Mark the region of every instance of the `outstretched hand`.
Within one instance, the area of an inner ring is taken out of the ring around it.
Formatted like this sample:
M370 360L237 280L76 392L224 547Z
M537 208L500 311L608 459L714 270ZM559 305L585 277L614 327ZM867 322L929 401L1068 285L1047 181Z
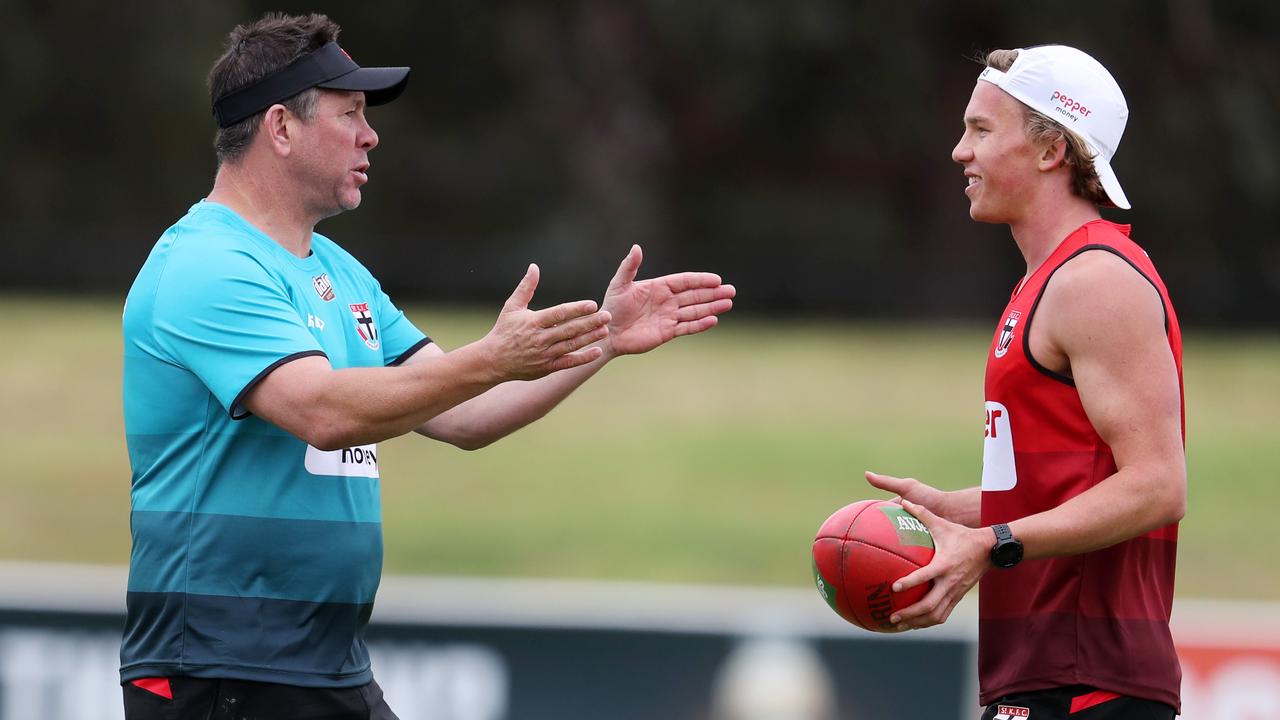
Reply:
M596 303L590 300L565 303L537 311L528 308L538 284L540 271L536 264L531 264L526 273L502 308L494 327L484 339L491 345L494 364L500 381L535 379L551 373L589 363L601 357L603 350L591 344L606 338L611 317L608 311L597 311Z
M934 557L930 563L895 582L892 589L898 592L933 581L933 586L920 601L897 612L890 617L890 622L896 624L899 630L927 627L944 623L959 602L991 566L989 552L995 540L989 528L971 528L948 521L938 516L922 505L903 499L901 505L923 523L933 537L936 549Z
M724 284L717 274L702 272L685 272L639 281L635 279L642 261L641 247L634 244L608 285L602 308L611 315L605 344L613 356L644 353L680 336L703 332L717 325L717 316L731 309L736 290L732 285Z
M914 478L902 478L878 473L871 471L865 471L865 477L868 483L874 487L897 495L890 500L899 504L905 499L920 504L926 505L941 513L945 516L944 506L946 502L947 493L924 483Z

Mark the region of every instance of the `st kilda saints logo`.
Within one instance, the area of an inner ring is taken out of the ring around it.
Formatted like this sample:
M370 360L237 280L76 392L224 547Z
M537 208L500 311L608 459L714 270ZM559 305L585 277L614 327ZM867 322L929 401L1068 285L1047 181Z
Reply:
M997 713L993 716L994 720L1015 720L1019 718L1030 718L1030 709L1025 707L1015 706L999 705L997 709Z
M1013 339L1015 329L1021 316L1021 311L1011 311L1005 322L1000 336L994 351L995 358L1001 358L1006 355Z
M356 323L356 330L368 348L372 350L378 350L380 346L377 326L367 303L359 303L348 305Z
M327 302L331 301L335 298L335 294L331 282L326 273L313 277L313 286L317 293L323 301Z

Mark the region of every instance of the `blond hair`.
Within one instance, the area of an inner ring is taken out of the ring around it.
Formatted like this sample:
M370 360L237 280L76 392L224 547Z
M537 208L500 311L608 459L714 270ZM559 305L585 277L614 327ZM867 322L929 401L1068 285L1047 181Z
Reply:
M1063 139L1067 145L1063 163L1069 166L1071 173L1071 189L1074 194L1098 205L1114 206L1102 185L1093 163L1094 154L1090 153L1084 140L1078 135L1042 113L1022 104L1024 115L1024 132L1029 142L1036 147L1045 147ZM1018 50L996 49L978 58L979 63L1006 73L1018 56Z

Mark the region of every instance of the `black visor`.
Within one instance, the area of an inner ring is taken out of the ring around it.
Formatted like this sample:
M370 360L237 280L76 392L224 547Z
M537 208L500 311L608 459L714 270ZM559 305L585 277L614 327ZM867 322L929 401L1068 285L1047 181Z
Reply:
M226 128L312 87L349 91L365 92L367 106L389 103L399 96L407 84L409 67L360 68L334 41L316 50L300 57L287 66L250 85L217 98L213 104L213 114L219 127Z

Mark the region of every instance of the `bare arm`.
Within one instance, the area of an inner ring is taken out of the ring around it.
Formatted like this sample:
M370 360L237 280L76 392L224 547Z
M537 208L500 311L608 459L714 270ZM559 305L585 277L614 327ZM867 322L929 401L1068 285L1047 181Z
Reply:
M1157 291L1121 259L1108 252L1089 252L1066 264L1044 292L1040 314L1049 319L1044 334L1045 356L1066 358L1085 410L1096 431L1112 451L1119 470L1094 487L1051 510L1010 523L1011 530L1023 542L1027 559L1076 554L1103 548L1176 522L1185 514L1186 476L1182 434L1181 399L1176 366L1165 334L1163 305Z
M607 336L608 312L597 312L594 301L567 303L539 311L527 309L538 282L538 268L532 265L503 308L493 329L484 338L450 353L437 353L409 365L394 367L333 369L326 358L313 356L293 360L274 370L247 394L243 405L252 413L284 429L317 448L327 450L380 441L411 431L427 420L503 382L518 379L532 379L596 361L604 352L598 347L585 347Z
M419 434L469 450L479 449L543 417L601 368L610 359L602 355L588 363L532 381L502 383L426 419L415 429ZM447 355L433 343L415 353L405 364L411 366L432 362Z
M1090 422L1114 454L1118 470L1095 486L1055 508L1010 523L1011 531L1023 542L1026 560L1083 553L1104 548L1176 522L1185 514L1186 475L1181 430L1181 399L1176 367L1165 332L1163 304L1156 290L1121 259L1106 252L1084 253L1062 267L1044 291L1032 340L1033 353L1044 365L1071 373ZM890 621L911 627L924 627L944 622L960 599L990 567L989 552L996 538L989 528L970 529L949 522L924 507L903 502L933 532L938 550L932 563L895 583L895 591L933 580L934 586L922 601L900 612Z
M643 257L640 248L634 245L618 268L606 291L603 308L611 317L607 336L596 344L600 351L596 358L581 365L528 382L507 382L430 419L417 429L419 433L469 450L483 447L543 417L611 360L622 355L644 353L681 336L700 333L717 325L717 315L730 310L735 289L711 273L682 273L641 281L634 281ZM419 351L408 362L428 361L442 352L433 345Z

